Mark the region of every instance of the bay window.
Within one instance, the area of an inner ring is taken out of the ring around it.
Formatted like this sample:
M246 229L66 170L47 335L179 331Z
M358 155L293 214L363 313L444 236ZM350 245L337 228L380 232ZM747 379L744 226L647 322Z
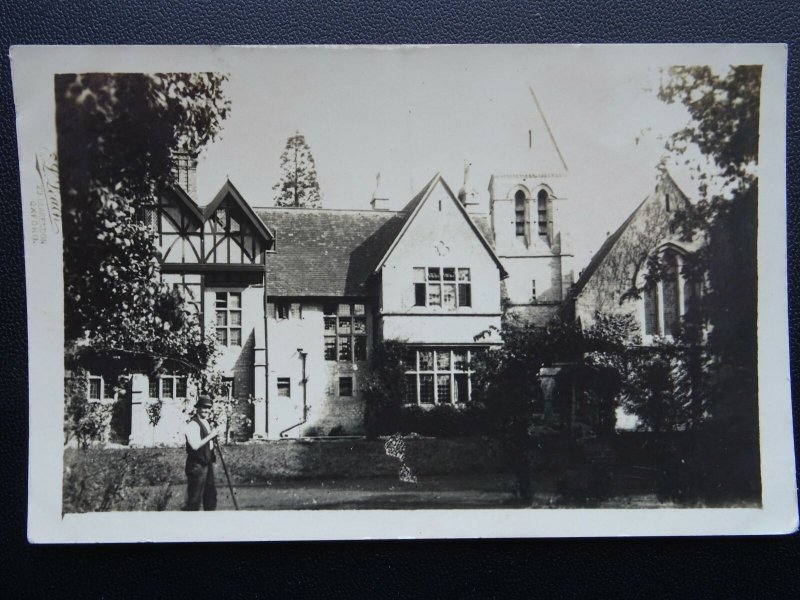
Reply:
M470 365L472 351L466 348L415 348L409 350L404 362L406 377L406 403L427 406L442 404L463 404L469 401L471 394L471 379L472 372Z

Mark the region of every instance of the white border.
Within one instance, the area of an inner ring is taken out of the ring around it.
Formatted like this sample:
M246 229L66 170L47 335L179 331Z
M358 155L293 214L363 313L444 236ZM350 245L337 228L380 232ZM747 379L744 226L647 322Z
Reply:
M324 52L366 52L389 51L497 53L499 59L513 59L514 52L539 52L543 57L568 54L574 61L596 53L609 61L642 61L655 64L763 64L759 181L759 393L763 505L762 509L594 509L254 511L205 513L109 513L61 515L63 384L63 321L61 237L49 229L46 243L35 242L37 187L34 159L55 150L53 76L56 72L121 71L225 71L254 53L307 52L312 60L321 47L92 47L16 46L10 49L19 145L27 285L30 409L28 539L34 543L184 541L378 539L397 538L466 538L764 534L793 532L798 526L790 387L787 300L785 150L787 47L779 44L739 45L605 45L391 47L325 47Z

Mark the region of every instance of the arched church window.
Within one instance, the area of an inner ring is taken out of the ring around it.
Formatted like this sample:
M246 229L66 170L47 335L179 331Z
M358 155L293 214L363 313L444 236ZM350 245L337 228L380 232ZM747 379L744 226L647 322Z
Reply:
M700 283L685 280L681 273L681 265L678 253L668 249L662 256L663 267L660 281L646 285L643 291L644 315L644 334L649 335L664 335L677 336L680 330L681 322L686 316L691 311L696 307L700 297Z
M651 284L645 287L644 294L645 330L645 334L650 335L659 335L660 330L659 325L659 316L660 310L658 288L656 284Z
M524 191L518 190L515 195L515 217L516 237L525 237L525 200L526 200Z
M549 196L546 190L543 189L538 192L537 198L538 210L538 220L539 236L547 236L549 232L548 229L548 204Z
M677 257L674 252L667 252L664 256L664 270L662 284L662 289L664 312L664 331L670 335L675 336L679 333L681 309L679 295L679 288L680 284Z

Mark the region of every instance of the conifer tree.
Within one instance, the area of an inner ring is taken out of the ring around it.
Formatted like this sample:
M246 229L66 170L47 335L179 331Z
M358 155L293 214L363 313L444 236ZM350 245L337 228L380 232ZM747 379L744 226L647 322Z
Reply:
M294 136L289 137L280 159L281 175L280 180L272 187L275 192L275 206L321 208L322 199L317 179L317 175L314 158L304 136L297 131Z

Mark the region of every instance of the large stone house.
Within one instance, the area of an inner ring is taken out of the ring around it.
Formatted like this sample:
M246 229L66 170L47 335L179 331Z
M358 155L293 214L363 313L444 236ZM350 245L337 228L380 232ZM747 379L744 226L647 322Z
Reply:
M176 183L141 213L144 221L153 228L162 257L161 278L186 291L207 332L213 332L222 351L218 363L237 411L234 438L273 439L331 433L360 434L363 430L363 403L359 389L375 345L384 339L404 340L412 350L407 373L413 392L407 403L428 407L441 404L466 405L471 397L471 356L476 350L501 343L498 334L504 309L539 325L556 315L572 284L572 257L561 229L561 206L566 200L567 168L534 95L531 123L521 130L515 150L519 160L490 177L488 214L477 214L477 194L470 185L468 167L461 190L456 195L438 173L399 211L385 210L386 200L374 194L371 211L261 207L243 196L229 180L206 205L196 199L196 161L185 157L176 164ZM140 445L180 443L185 411L196 391L190 381L178 372L156 375L134 374L125 397L131 408L130 443ZM95 400L113 392L96 376L89 393ZM149 408L158 403L161 416L154 425Z

